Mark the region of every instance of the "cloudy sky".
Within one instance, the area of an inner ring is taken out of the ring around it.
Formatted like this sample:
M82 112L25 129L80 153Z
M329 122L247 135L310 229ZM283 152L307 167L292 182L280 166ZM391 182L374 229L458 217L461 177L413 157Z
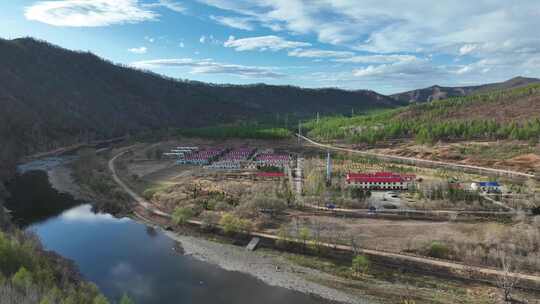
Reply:
M433 85L467 85L506 80L519 75L540 77L540 1L536 0L440 0L304 0L53 0L49 1L22 0L14 1L0 1L0 36L9 39L25 36L40 38L70 49L87 50L113 61L179 78L221 83L256 83L289 84L310 87L339 87L349 89L368 89L389 93Z

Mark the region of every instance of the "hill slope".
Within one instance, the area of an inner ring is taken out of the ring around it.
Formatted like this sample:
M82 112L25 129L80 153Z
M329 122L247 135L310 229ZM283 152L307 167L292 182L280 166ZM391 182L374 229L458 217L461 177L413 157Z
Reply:
M288 86L273 86L261 84L244 86L205 84L207 83L174 80L150 73L112 64L90 53L69 51L35 39L25 38L12 40L0 40L0 103L2 107L0 114L0 139L3 145L0 159L4 159L9 155L30 153L88 139L113 137L143 130L170 127L192 127L244 119L259 119L279 113L289 113L298 116L312 115L316 112L327 113L351 112L351 108L360 111L376 108L391 108L400 105L398 101L371 91L349 91L334 89L305 89Z
M474 86L454 87L444 87L436 85L427 88L414 90L406 92L391 95L391 97L403 102L426 102L454 97L460 97L496 90L502 90L523 87L531 84L540 83L540 79L534 78L516 77L504 82Z
M370 115L358 116L350 118L340 117L325 118L318 124L313 121L305 126L310 130L310 135L322 139L347 139L353 142L367 142L372 143L383 140L411 138L423 143L444 140L497 139L510 139L538 141L540 137L540 84L533 84L528 86L514 89L501 90L421 104L414 104L402 108L384 111Z

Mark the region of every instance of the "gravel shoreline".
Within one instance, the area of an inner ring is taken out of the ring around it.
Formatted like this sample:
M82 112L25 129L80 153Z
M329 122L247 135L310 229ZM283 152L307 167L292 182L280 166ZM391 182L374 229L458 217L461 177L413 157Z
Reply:
M51 184L53 188L62 193L66 193L71 195L77 200L86 200L87 198L82 194L80 186L75 182L71 174L72 170L68 167L64 165L62 165L53 168L47 171L48 177Z
M269 285L281 287L317 296L335 302L358 304L372 304L377 302L326 286L317 282L340 282L344 280L313 269L300 266L277 256L272 256L263 252L252 252L233 245L214 242L201 238L176 234L170 231L161 230L165 235L181 244L185 254L205 262L217 265L225 270L243 272L253 276ZM71 169L63 163L55 166L47 166L43 168L48 174L50 183L57 191L70 194L77 199L85 199L81 193L80 189L71 176ZM140 222L146 225L158 226L145 222Z
M217 265L222 268L231 271L236 271L249 274L261 280L269 285L281 287L301 292L318 296L336 302L360 304L371 304L376 302L370 300L364 299L360 296L356 296L324 285L315 281L321 282L330 281L334 282L343 280L328 274L312 269L296 265L291 262L277 256L266 254L263 252L252 252L233 245L214 242L203 239L190 236L179 235L173 232L167 231L163 231L167 236L177 241L181 244L185 254L190 255L200 260Z

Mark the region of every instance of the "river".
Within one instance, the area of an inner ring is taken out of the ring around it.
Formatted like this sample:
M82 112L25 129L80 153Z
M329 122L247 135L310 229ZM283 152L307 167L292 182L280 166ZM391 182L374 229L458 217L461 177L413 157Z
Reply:
M46 249L54 251L74 261L86 279L95 283L108 298L117 299L125 292L138 303L228 303L256 303L260 304L269 303L328 303L328 301L306 294L279 287L271 286L248 274L225 270L213 264L205 262L184 254L180 244L165 235L162 231L139 223L127 218L118 219L108 214L94 213L90 205L73 199L68 195L59 193L49 185L46 172L41 171L30 171L21 175L8 186L12 196L7 205L8 209L12 210L15 222L38 235Z

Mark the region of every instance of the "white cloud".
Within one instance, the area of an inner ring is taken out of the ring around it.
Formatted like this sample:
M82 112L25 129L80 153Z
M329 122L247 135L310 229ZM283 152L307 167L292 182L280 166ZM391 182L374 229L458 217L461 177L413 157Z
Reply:
M466 55L474 51L478 46L475 44L464 44L459 50L459 54L462 55Z
M295 49L288 52L288 56L304 58L334 58L351 57L355 54L353 52L345 51L336 51L316 49Z
M147 53L147 48L143 46L140 47L135 48L131 48L127 50L130 52L136 54L143 54Z
M182 6L183 5L178 2L177 2L170 0L161 0L157 1L159 2L146 4L143 6L148 7L163 7L169 9L173 11L182 13L186 11L186 8Z
M536 0L509 1L505 0L456 2L446 1L433 6L430 0L407 1L393 0L388 1L372 0L325 0L313 1L291 0L261 0L247 1L225 0L198 0L209 5L250 18L261 25L277 31L287 31L300 34L315 34L319 41L374 52L411 52L441 49L449 45L459 45L489 42L501 45L506 41L517 37L536 38L537 34L534 29L540 25L540 20L537 13L540 9L540 3Z
M296 48L310 46L310 43L294 41L290 41L277 36L270 35L266 36L253 37L237 39L233 36L230 36L226 42L225 40L224 46L229 48L233 48L237 51L245 51L256 50L263 51L267 50L276 51L286 49Z
M233 28L250 31L254 29L252 24L251 23L252 19L251 18L239 17L233 17L217 16L211 15L210 18L220 24Z
M181 42L177 45L181 48L184 48L185 46L184 42Z
M40 1L30 6L25 9L25 16L27 19L37 21L56 26L81 27L91 27L106 26L114 24L135 23L157 19L158 14L141 6L136 0L119 0L115 1L109 0L63 0L59 1Z
M370 65L366 67L358 68L353 70L353 75L359 77L387 77L387 78L419 76L422 77L430 76L444 72L437 66L433 66L428 60L420 59L413 59L415 60L393 62L395 63L375 65Z
M364 79L388 80L384 84L399 83L399 87L427 86L436 83L447 85L455 85L499 81L519 75L536 77L540 75L540 40L536 30L540 25L540 2L536 0L509 1L505 0L479 1L443 1L434 6L430 0L403 1L399 0L382 1L378 0L256 0L248 1L226 0L197 0L240 18L248 18L254 27L265 27L277 32L285 33L294 37L315 37L319 42L332 44L369 54L333 58L330 52L319 53L319 57L313 52L304 54L316 59L329 58L337 62L357 64L351 68L363 84L381 85ZM270 49L246 44L233 44L240 50ZM304 47L288 47L290 55L301 54L293 50ZM347 76L340 75L340 79L355 79L350 71ZM458 61L454 58L468 56Z
M151 43L154 43L155 39L155 38L149 36L145 36L144 39L145 40Z
M410 62L419 59L415 56L411 55L389 54L387 55L374 55L354 56L352 57L335 59L334 61L340 62L355 63L382 63L405 62Z
M162 7L178 12L184 12L185 8L177 2L170 0L161 0L151 3L142 3L138 0L59 0L55 1L39 1L25 8L25 17L29 20L37 21L55 26L76 27L94 27L107 26L116 24L137 23L147 21L158 20L159 14L152 9Z
M199 42L202 44L208 43L215 44L221 44L221 41L213 37L215 36L211 35L207 35L209 36L203 35L199 38Z
M460 68L456 71L456 74L464 74L469 72L473 70L472 66L468 65L466 65Z
M245 78L280 78L285 75L275 72L272 68L264 67L239 65L235 64L220 63L212 60L213 59L204 59L200 60L189 58L181 58L179 59L160 59L135 62L131 64L133 67L145 69L180 67L186 67L191 68L190 73L197 74L226 74L244 77Z

